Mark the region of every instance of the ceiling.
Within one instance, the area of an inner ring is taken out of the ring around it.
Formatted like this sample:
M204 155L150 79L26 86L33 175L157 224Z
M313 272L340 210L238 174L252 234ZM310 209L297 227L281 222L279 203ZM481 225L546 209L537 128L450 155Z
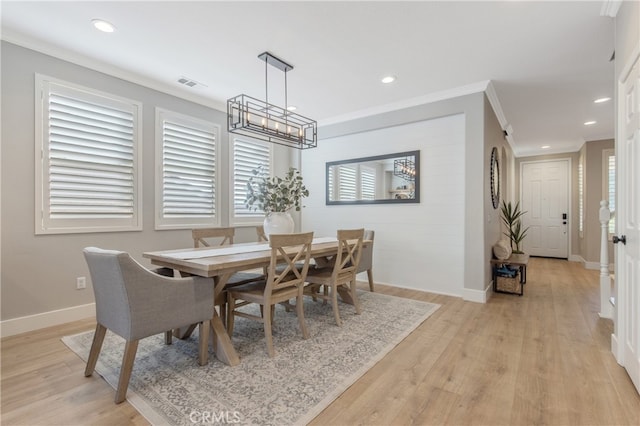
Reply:
M513 149L517 156L576 151L587 141L614 137L614 101L595 104L593 99L614 96L614 63L610 61L614 48L614 21L601 15L601 1L537 2L515 1L473 2L359 2L184 1L38 2L2 0L2 39L223 110L226 99L241 93L265 99L265 64L256 57L267 50L295 67L287 75L289 105L297 105L297 113L316 119L319 125L476 91L490 81L502 111L497 112L504 128L508 128ZM284 105L284 73L269 66L269 102ZM97 31L90 22L97 17L115 24L116 31L109 34ZM190 88L176 82L184 76L201 84ZM391 84L381 84L381 77L391 74L398 78ZM594 120L596 124L586 126L582 123Z

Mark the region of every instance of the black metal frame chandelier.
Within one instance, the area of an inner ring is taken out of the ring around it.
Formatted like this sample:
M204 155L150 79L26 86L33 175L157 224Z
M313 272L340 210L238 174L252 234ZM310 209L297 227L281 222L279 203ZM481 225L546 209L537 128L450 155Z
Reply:
M264 52L257 57L265 63L265 101L254 98L245 94L241 94L227 100L228 132L299 149L313 148L317 146L317 122L288 110L287 89L287 72L292 70L293 66L276 57L268 52ZM268 103L268 64L284 72L284 95L285 103L284 108Z
M415 163L407 158L404 159L398 159L394 160L394 170L393 174L408 181L415 181L416 170Z

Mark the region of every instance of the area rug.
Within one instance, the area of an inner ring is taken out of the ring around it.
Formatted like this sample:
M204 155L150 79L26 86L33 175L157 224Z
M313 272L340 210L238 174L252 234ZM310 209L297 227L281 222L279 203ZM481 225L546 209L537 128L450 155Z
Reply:
M336 327L331 306L305 298L305 316L311 337L307 340L302 339L295 312L287 312L280 306L276 307L273 335L276 354L273 359L268 357L261 323L237 317L232 341L241 359L240 365L233 367L222 364L213 353L207 366L197 366L197 331L187 340L174 339L173 345L165 346L163 334L140 340L126 399L152 424L161 425L227 424L254 425L295 425L308 423L360 377L438 309L440 305L362 291L358 294L362 309L361 315L356 315L353 306L340 303L340 311L344 326ZM125 340L108 331L95 371L115 388L117 384ZM86 361L93 336L93 331L62 338L65 344Z

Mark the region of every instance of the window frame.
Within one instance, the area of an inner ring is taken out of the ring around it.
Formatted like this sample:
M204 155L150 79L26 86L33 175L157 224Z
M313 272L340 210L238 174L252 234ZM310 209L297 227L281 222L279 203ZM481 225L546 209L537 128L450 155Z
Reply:
M143 188L142 184L143 170L142 103L137 101L41 74L35 73L35 139L35 235L138 231L143 229L142 220ZM132 128L132 186L131 193L133 206L131 216L127 218L107 218L98 216L83 218L52 218L49 203L51 189L48 183L51 175L49 151L52 142L49 137L50 117L48 105L51 93L67 96L83 102L96 104L103 108L108 107L131 114Z
M230 226L255 226L263 224L265 215L264 212L257 210L253 212L253 214L237 216L235 206L235 159L236 141L242 141L246 143L252 143L264 145L269 151L268 157L269 165L269 177L275 176L274 169L274 148L273 144L268 142L243 136L229 134L229 198L229 218Z
M169 110L164 108L156 107L155 112L155 212L155 230L190 229L196 227L208 226L213 227L220 226L221 221L220 208L220 152L221 126L212 122L188 115ZM164 187L164 120L186 127L190 127L202 131L214 133L214 186L213 190L214 198L214 211L213 216L203 217L187 217L167 218L163 217Z

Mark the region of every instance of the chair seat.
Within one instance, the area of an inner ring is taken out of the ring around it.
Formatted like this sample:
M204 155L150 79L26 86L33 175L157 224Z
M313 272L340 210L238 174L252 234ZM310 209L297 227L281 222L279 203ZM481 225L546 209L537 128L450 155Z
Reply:
M227 289L227 292L237 295L242 295L241 299L252 302L255 300L259 300L263 298L266 285L266 280L261 280L234 286L233 288ZM297 289L294 287L287 287L289 288L278 289L273 291L271 296L273 300L278 300L295 298L297 294Z
M242 272L238 272L233 274L227 282L227 286L236 286L261 280L265 280L265 275L258 273Z

